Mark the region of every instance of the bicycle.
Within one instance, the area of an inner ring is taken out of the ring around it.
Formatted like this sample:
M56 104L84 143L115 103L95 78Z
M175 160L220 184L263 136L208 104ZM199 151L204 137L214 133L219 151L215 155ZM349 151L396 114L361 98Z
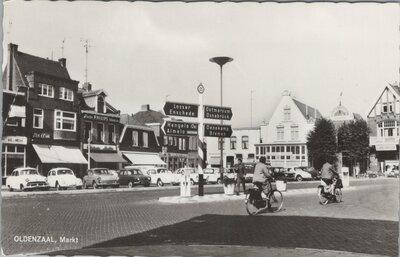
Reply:
M257 187L250 188L246 194L245 202L246 208L247 213L251 216L256 215L268 209L271 212L275 212L280 211L283 205L283 196L281 192L277 189L273 189L269 192L268 196L270 197L268 201L267 198L262 189L262 183L253 183Z
M325 191L325 186L323 185L319 185L317 189L317 192L320 204L325 205L329 203L330 202L338 202L338 203L342 201L342 193L341 188L343 187L341 179L335 177L332 181L333 181L331 185L328 187L333 187L334 189L334 194L331 194L330 191Z

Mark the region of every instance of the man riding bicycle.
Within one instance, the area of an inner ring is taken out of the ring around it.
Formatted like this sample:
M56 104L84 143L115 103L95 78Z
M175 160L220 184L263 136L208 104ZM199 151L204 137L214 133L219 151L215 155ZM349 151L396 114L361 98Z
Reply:
M258 187L262 189L267 198L268 204L268 208L270 209L269 197L269 193L270 193L272 189L271 182L269 182L273 179L271 175L268 167L266 164L266 158L262 156L259 160L259 163L256 164L254 171L252 183Z
M322 166L321 173L321 179L328 187L329 185L329 190L331 194L334 194L334 188L331 186L333 182L332 178L333 179L334 177L338 178L339 176L339 175L335 170L332 164L328 163L330 162L328 161Z

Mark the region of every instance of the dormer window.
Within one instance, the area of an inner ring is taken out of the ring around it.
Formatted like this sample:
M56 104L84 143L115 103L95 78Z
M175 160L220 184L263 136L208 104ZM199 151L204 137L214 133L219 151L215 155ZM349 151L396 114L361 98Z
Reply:
M382 112L385 113L389 113L393 112L393 104L391 103L384 103L382 106Z
M39 95L42 96L49 97L53 98L54 96L54 89L52 85L43 84L39 84Z
M99 95L97 99L97 112L101 113L105 113L105 101L103 96Z
M73 101L73 96L74 98L73 91L71 90L63 87L61 88L60 89L59 94L59 98L63 100L72 101Z
M291 111L290 107L285 107L284 110L284 121L290 121L291 119L291 114L290 110Z

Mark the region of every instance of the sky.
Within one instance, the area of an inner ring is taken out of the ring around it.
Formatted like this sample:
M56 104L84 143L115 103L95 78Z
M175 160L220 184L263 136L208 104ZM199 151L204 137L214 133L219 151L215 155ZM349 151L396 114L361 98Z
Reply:
M209 105L220 105L220 79L219 66L209 61L212 56L228 56L235 59L223 67L223 105L232 108L234 118L228 123L235 127L257 126L268 121L285 90L289 90L296 99L319 110L323 116L328 116L338 104L342 93L342 103L352 112L358 113L365 118L385 86L399 81L399 9L396 3L384 4L370 3L352 4L316 3L312 4L298 3L281 4L275 3L196 3L106 2L84 1L76 2L24 1L6 1L3 7L3 49L7 50L7 43L19 44L19 51L56 60L62 57L61 45L64 39L64 56L67 60L67 68L72 79L85 83L85 54L84 41L89 39L88 68L88 80L94 89L104 89L108 94L108 102L123 113L136 113L145 104L149 104L152 109L160 111L166 101L198 104L197 86L202 83L205 88L203 103Z

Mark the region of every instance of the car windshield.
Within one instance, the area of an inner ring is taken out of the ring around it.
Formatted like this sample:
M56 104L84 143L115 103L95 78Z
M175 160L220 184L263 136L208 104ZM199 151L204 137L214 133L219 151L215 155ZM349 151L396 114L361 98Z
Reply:
M28 169L26 170L22 170L20 171L20 175L38 175L38 171L34 169Z
M157 169L157 172L160 173L166 173L169 171L166 169Z
M98 174L101 175L99 174L105 175L106 174L110 174L109 171L110 170L105 169L102 169L98 170L94 170L94 174Z
M63 170L58 170L57 174L60 175L73 175L73 171L68 169L61 169Z
M128 171L128 175L142 175L142 172L140 170L136 169L133 169Z

